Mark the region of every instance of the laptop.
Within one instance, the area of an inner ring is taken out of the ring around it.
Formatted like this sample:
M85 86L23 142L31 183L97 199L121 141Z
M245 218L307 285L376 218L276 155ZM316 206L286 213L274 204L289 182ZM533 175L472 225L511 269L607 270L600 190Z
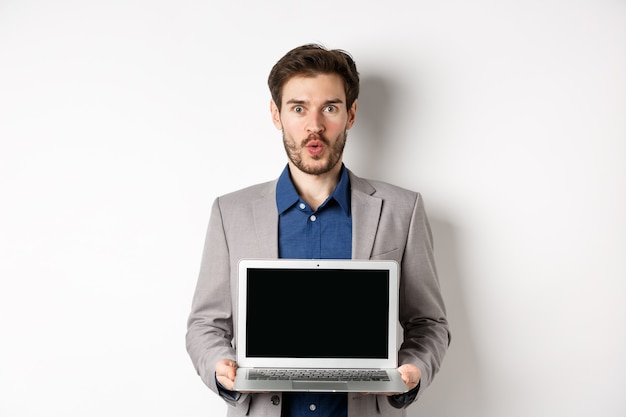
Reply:
M394 261L262 259L243 259L238 264L238 283L237 356L238 368L235 381L235 390L243 392L340 392L399 393L408 391L397 369L398 278L398 264Z

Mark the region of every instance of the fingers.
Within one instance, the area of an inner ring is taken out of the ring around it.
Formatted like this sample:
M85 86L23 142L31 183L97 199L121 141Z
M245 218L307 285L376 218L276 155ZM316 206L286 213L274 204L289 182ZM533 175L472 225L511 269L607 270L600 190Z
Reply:
M415 388L418 384L421 378L421 370L414 365L410 364L406 364L399 367L398 370L405 385L407 386L408 390Z
M224 359L217 362L215 369L216 377L220 384L225 388L230 391L234 390L234 380L236 375L237 365L235 361L228 359Z

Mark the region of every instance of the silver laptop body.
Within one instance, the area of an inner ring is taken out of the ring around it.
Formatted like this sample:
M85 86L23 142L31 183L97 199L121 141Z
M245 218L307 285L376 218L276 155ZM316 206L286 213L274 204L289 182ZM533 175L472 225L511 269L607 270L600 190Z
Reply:
M397 370L398 266L395 261L244 259L239 262L237 338L237 356L238 368L235 381L235 390L245 392L293 391L309 392L373 392L396 393L405 392L406 388Z

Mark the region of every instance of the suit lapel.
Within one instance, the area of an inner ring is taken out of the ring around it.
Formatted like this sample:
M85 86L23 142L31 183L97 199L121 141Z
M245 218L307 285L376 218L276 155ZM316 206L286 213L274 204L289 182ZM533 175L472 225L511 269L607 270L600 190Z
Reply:
M253 208L254 222L259 251L260 258L278 258L278 216L276 204L276 183L274 180L269 186L262 198L255 201Z
M356 176L349 171L351 184L351 194L352 230L353 235L352 242L352 259L370 259L378 227L382 206L382 199L372 196L376 190L366 181Z

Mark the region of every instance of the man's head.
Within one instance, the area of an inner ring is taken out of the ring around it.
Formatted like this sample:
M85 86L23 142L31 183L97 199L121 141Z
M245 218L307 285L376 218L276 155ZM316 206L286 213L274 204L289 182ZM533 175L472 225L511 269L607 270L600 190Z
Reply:
M318 44L308 44L293 49L283 56L273 67L268 78L268 85L273 99L280 112L282 104L283 87L288 80L295 76L312 77L321 74L338 74L343 81L346 99L346 107L350 108L359 95L359 75L354 61L348 53L339 49L330 50Z
M318 45L305 45L289 52L275 65L270 74L268 83L272 92L271 111L274 125L283 132L283 141L291 166L306 174L315 175L336 174L340 168L348 130L353 126L355 120L359 87L358 76L354 62L347 53L338 50L330 51Z

